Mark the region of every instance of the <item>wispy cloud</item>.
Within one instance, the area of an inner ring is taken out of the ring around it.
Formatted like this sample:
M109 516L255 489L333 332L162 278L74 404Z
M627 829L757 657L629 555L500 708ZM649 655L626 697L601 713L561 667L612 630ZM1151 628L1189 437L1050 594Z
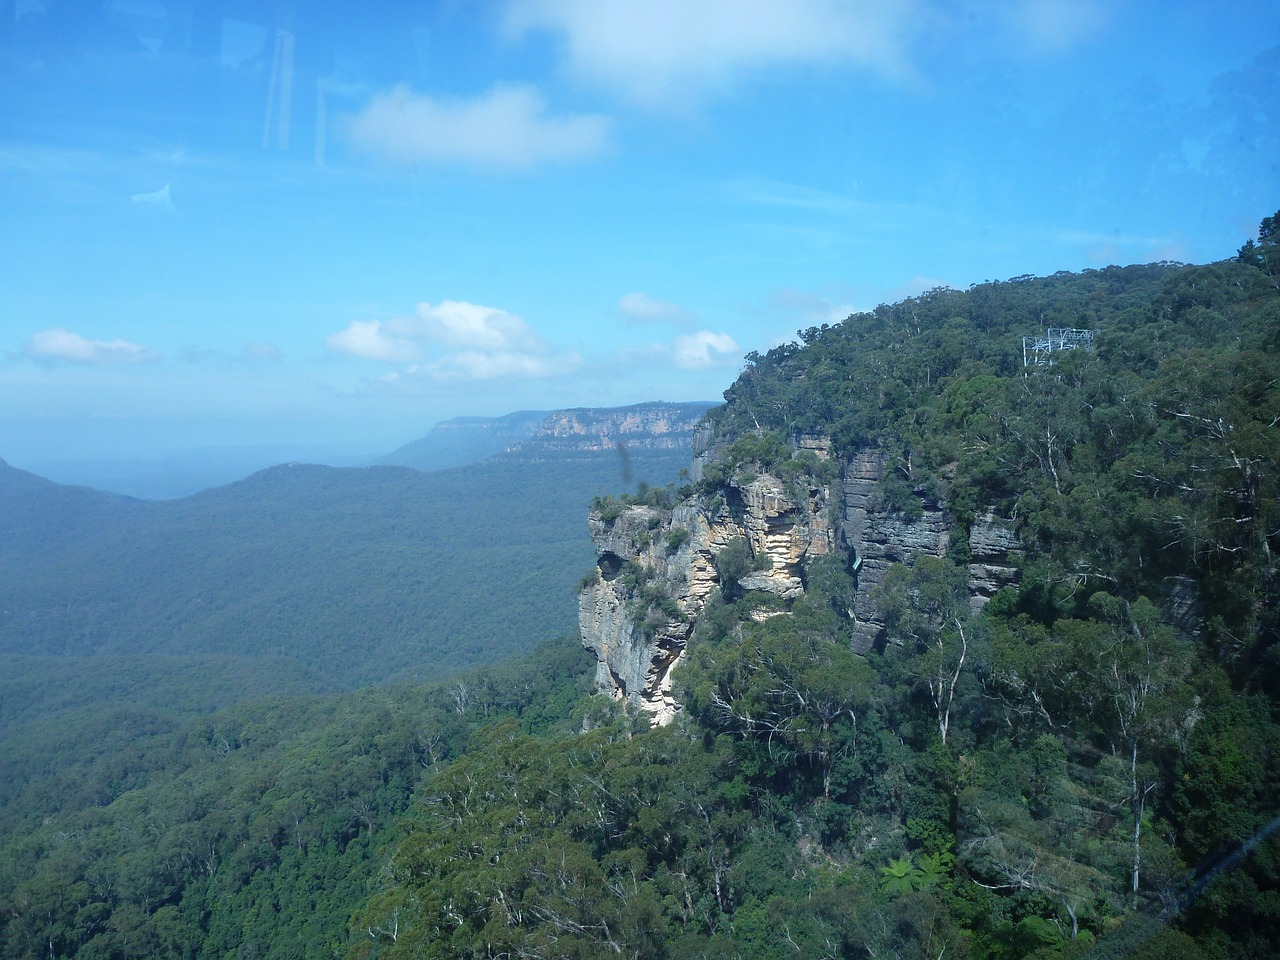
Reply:
M861 204L845 196L798 185L760 178L730 180L720 187L725 194L734 200L764 206L786 208L808 212L825 213L840 215L856 213L873 205Z
M499 86L477 99L445 99L415 93L403 84L374 97L362 111L346 119L346 135L360 149L397 165L433 164L499 170L525 170L552 164L578 161L597 156L609 148L611 120L596 114L549 115L545 99L532 85Z
M770 306L785 312L797 320L813 325L837 323L855 311L851 305L838 303L814 293L789 288L774 291L769 297Z
M1104 24L1106 17L1103 7L1094 0L1019 0L1012 5L1009 14L1011 25L1025 40L1033 52L1062 52L1097 34Z
M548 353L542 354L501 351L490 352L467 350L447 355L440 361L421 368L435 378L445 380L487 380L507 378L545 378L569 374L581 364L581 357L575 353Z
M742 351L736 341L728 334L703 330L695 333L676 338L672 347L671 356L677 366L686 369L699 369L739 359Z
M445 301L437 305L421 302L412 316L385 320L355 321L327 338L327 345L332 351L403 366L383 379L389 381L425 375L444 380L470 379L481 380L509 377L535 378L553 376L568 372L581 362L576 354L559 352L517 315L497 308L460 301Z
M395 335L391 329L391 324L378 320L352 321L346 329L330 335L326 341L327 347L334 351L352 356L392 363L413 362L421 357L420 346L411 339Z
M603 370L613 371L619 376L628 376L640 369L665 368L689 371L734 366L740 361L743 354L742 348L729 333L705 330L679 335L671 342L656 341L624 347L605 357L597 358L592 365Z
M764 68L822 65L854 66L897 77L910 76L912 70L906 49L909 37L918 26L920 4L911 0L889 4L865 0L702 0L694 4L684 0L513 0L507 8L503 27L514 40L536 31L546 31L564 38L569 71L581 81L606 88L646 108L687 108L706 98L728 92L744 74Z
M261 342L251 342L246 344L238 351L232 352L200 346L190 345L183 348L177 355L181 361L194 364L203 364L222 367L241 366L252 363L279 362L284 358L280 348L274 344Z
M623 318L633 323L642 324L665 324L680 327L691 327L696 321L696 315L691 311L677 305L652 298L642 292L631 292L620 298L618 309Z
M906 281L891 289L884 295L883 302L894 303L904 299L919 296L929 291L939 289L952 289L953 285L944 280L930 276L917 274L913 276Z
M1090 263L1100 266L1125 262L1170 260L1185 261L1191 256L1185 240L1174 235L1159 236L1124 233L1117 231L1112 232L1059 229L1047 231L1047 235L1053 242L1077 248L1082 251Z
M167 213L173 211L173 204L171 194L171 185L167 183L164 187L158 190L149 192L132 194L130 198L132 203L137 206Z
M30 334L24 346L23 354L29 358L44 362L67 362L98 365L117 364L135 364L159 360L163 357L158 351L121 339L106 341L86 338L62 327Z
M245 345L242 352L244 357L251 360L262 360L277 361L282 359L282 353L278 346L272 343L252 342Z
M1109 232L1068 229L1052 229L1046 232L1053 241L1068 244L1096 246L1106 244L1131 247L1154 247L1168 243L1170 238L1145 235L1124 234L1118 231Z

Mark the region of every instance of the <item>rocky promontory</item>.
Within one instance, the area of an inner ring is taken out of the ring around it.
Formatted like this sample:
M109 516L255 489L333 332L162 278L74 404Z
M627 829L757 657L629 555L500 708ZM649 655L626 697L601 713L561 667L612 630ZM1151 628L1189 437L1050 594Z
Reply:
M852 650L862 655L884 640L884 622L878 606L878 588L890 568L922 554L944 556L956 528L948 507L921 489L908 488L906 503L885 496L885 458L880 450L863 450L847 460L830 460L828 442L807 438L792 445L792 461L765 471L755 466L716 471L708 465L723 464L724 447L695 461L701 482L670 503L606 499L592 511L589 522L597 567L584 581L578 600L582 643L598 657L596 683L600 690L648 713L654 726L668 723L681 709L673 694L672 676L685 652L698 617L713 590L726 588L718 558L730 547L744 555L745 568L732 588L771 594L781 601L759 616L783 614L805 591L807 566L817 558L835 554L854 577L858 588L850 611ZM975 611L999 588L1016 581L1020 549L1011 524L989 512L972 523L969 533L971 594Z

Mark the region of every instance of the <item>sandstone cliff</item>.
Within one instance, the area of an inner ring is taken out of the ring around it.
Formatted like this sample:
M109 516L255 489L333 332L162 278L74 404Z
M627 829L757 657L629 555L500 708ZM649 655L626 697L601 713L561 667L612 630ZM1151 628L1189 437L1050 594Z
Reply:
M875 594L892 564L911 561L919 552L939 556L946 553L950 539L950 518L941 505L915 494L920 501L920 510L911 514L885 507L881 488L885 467L883 456L879 451L869 450L858 453L844 468L844 508L842 529L858 584L854 613L854 650L863 654L877 643L885 627L875 601Z
M954 525L948 509L921 490L911 491L907 509L889 507L884 494L885 461L881 452L868 449L824 472L825 481L804 470L761 472L741 468L718 485L669 506L616 502L593 512L588 523L598 558L596 571L584 584L578 600L582 643L598 657L597 687L649 713L654 725L669 722L680 709L672 693L672 675L684 653L698 616L712 590L722 586L716 558L739 538L746 546L752 566L737 582L742 590L764 591L780 598L779 613L804 594L807 563L818 557L835 553L856 577L852 640L854 652L865 653L883 640L884 624L876 603L877 589L894 563L910 562L921 553L941 556L947 553ZM975 610L1000 587L1015 581L1019 548L1010 523L987 513L972 525L969 537L973 601ZM830 444L808 437L795 446L825 461ZM699 475L709 461L705 455L695 461Z
M620 446L632 449L665 449L690 448L695 428L712 404L704 402L651 402L618 408L586 408L555 411L545 417L533 435L518 445L525 451L540 447L545 450L612 451Z
M743 589L764 591L790 601L803 593L805 561L835 550L836 531L827 508L830 493L826 486L787 483L768 473L726 483L716 495L690 497L668 510L646 505L630 505L613 517L593 512L589 522L598 557L596 575L585 584L580 595L580 621L583 643L598 656L597 681L600 688L651 713L654 724L667 723L679 708L672 696L671 673L683 654L695 621L713 588L721 585L715 557L739 537L745 542L753 562L751 571L740 580Z
M712 404L708 402L651 402L622 407L568 409L553 411L520 411L497 417L459 417L436 424L428 434L376 460L375 464L407 466L426 471L444 469L476 462L497 455L538 458L542 455L615 452L621 448L634 451L690 451L696 426Z

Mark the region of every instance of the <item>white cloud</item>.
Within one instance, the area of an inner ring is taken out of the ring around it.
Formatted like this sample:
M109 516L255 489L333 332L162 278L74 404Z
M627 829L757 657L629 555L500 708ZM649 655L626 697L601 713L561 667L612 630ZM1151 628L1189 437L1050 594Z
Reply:
M677 326L692 326L696 316L691 312L677 305L654 299L641 292L634 292L623 296L619 302L619 310L624 318L635 323L650 323L669 324Z
M486 380L504 378L543 378L566 374L580 366L581 358L576 354L533 354L504 351L489 353L467 350L448 355L441 363L430 366L429 371L439 379Z
M656 341L628 346L615 351L604 364L606 368L618 371L620 375L628 375L643 367L675 367L686 370L699 370L721 365L731 365L740 361L743 351L731 335L707 330L699 330L695 332L678 336L670 343Z
M458 301L444 301L435 307L428 303L419 304L414 318L392 321L395 330L409 336L421 336L447 346L492 351L545 348L545 343L519 316L500 309Z
M739 359L740 347L730 335L703 330L689 335L678 337L672 347L672 355L677 366L687 369L698 369L708 367L721 362Z
M905 44L922 20L921 3L910 0L888 4L873 0L719 0L511 0L503 23L508 36L517 39L539 29L564 36L570 71L581 80L608 88L645 107L678 107L728 89L741 74L759 69L820 64L853 65L898 77L911 75Z
M376 96L361 112L346 119L346 133L359 148L396 164L410 166L422 163L476 167L499 170L517 170L590 158L604 152L608 147L612 122L605 116L588 114L549 116L544 98L534 87L526 85L499 86L482 97L470 100L436 98L415 93L402 84Z
M344 330L327 337L327 347L337 352L398 365L409 364L403 375L445 380L549 377L569 372L582 362L576 354L558 352L519 316L497 308L459 301L445 301L439 304L420 303L412 316L386 320L354 321ZM390 383L402 378L398 373L382 378Z
M332 350L350 355L392 363L409 362L420 358L419 345L406 338L387 333L381 320L366 321L353 321L345 330L329 335L325 344Z
M120 339L108 341L88 339L63 327L31 334L24 347L24 354L33 359L47 361L63 361L92 364L133 364L162 359L161 353L144 346Z

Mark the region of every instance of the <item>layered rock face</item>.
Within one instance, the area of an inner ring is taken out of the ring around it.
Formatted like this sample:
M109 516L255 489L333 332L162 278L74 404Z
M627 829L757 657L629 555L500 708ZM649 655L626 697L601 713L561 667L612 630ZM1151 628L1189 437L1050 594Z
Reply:
M877 589L894 563L910 563L920 554L944 556L950 544L952 518L945 504L929 499L922 490L912 491L908 510L885 505L883 453L870 449L841 464L841 480L823 485L807 475L789 482L768 473L728 481L715 492L686 499L671 510L635 505L611 512L609 521L596 512L590 518L591 535L598 555L597 574L579 593L582 643L598 656L598 688L649 713L654 725L668 723L680 709L672 694L672 674L684 653L697 618L713 588L721 585L715 557L739 537L746 541L754 568L737 581L742 589L769 592L790 603L804 594L806 563L833 552L846 562L858 582L854 605L853 650L863 654L884 640L884 622L877 604ZM975 611L999 588L1016 581L1020 548L1010 522L988 513L975 520L970 532L972 600ZM830 445L820 438L805 438L798 446L826 459Z
M973 521L969 533L970 563L968 567L971 594L970 599L972 612L978 612L997 591L1018 581L1017 563L1023 552L1012 522L988 510Z
M945 554L950 542L950 519L941 505L922 499L919 517L913 517L884 509L880 486L885 467L882 453L869 449L859 453L845 466L843 535L851 555L851 564L856 574L858 587L855 601L853 649L863 655L881 640L885 625L875 600L876 591L894 563L909 562L921 552L937 556Z
M827 487L788 483L766 473L747 481L727 484L709 503L693 497L667 512L650 506L629 506L609 522L594 512L589 520L592 538L598 554L597 575L580 591L579 612L582 642L598 656L597 681L599 688L648 712L655 726L669 722L680 708L672 696L672 671L679 661L709 593L720 584L715 557L736 538L744 538L757 568L739 581L744 589L766 591L790 600L803 594L805 561L835 550L837 531L829 519Z
M653 402L626 407L597 409L589 408L556 411L546 416L533 436L520 446L525 447L536 446L551 450L608 451L621 446L639 449L673 449L691 446L695 428L712 404L706 403L675 403Z

